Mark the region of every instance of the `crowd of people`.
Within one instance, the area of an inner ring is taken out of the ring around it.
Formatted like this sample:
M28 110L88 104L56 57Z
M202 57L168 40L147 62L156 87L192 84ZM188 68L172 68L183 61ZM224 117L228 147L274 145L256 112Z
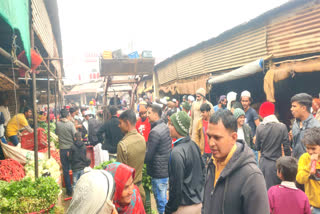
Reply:
M84 194L78 189L88 185L80 179L79 184L75 186L74 198L69 209L71 214L81 206L105 208L106 206L119 213L144 213L145 193L142 183L142 165L147 164L147 173L152 179L152 189L158 213L282 213L312 213L316 214L320 212L320 143L319 100L305 93L297 94L291 98L291 112L295 119L291 130L277 118L274 104L270 102L263 102L257 112L251 105L252 99L250 91L242 91L239 101L235 92L220 96L218 103L215 107L206 98L206 90L201 88L196 91L196 99L191 96L183 96L181 105L177 99L160 98L152 102L144 97L138 100L135 111L127 109L120 114L114 105L109 108L112 117L100 126L96 136L102 144L102 148L109 151L111 157L118 161L107 166L106 171L111 174L115 183L115 196L102 192L96 193L109 196L99 204L79 203L82 198L77 194ZM112 187L107 175L102 188L107 190ZM95 173L102 177L106 172L91 172L82 179L88 180L91 173ZM95 191L101 183L97 182L89 191ZM118 173L119 167L124 172Z
M219 97L218 104L214 106L206 98L206 91L202 88L197 90L195 100L192 95L182 97L182 102L166 97L152 101L145 97L140 98L134 110L120 111L115 105L108 108L110 115L107 121L102 120L101 112L76 107L62 109L55 133L59 136L60 155L66 187L67 195L74 196L67 213L145 213L146 194L142 182L142 174L145 163L147 167L147 173L151 178L152 191L156 202L158 213L228 213L232 214L241 213L265 213L316 214L320 213L320 100L305 93L296 94L291 99L291 112L294 119L291 129L278 120L274 104L270 102L263 102L257 111L251 106L253 100L249 91L243 91L238 101L235 91ZM110 158L116 159L115 163L107 165L106 170L91 170L85 174L84 170L91 162L86 156L86 144L96 145L102 142L102 149L108 151ZM23 114L19 114L7 121L5 131L10 140L15 144L18 131L22 128L33 131L25 120L31 116L31 109L26 108ZM69 175L70 166L73 172L73 187ZM93 200L86 200L89 196Z

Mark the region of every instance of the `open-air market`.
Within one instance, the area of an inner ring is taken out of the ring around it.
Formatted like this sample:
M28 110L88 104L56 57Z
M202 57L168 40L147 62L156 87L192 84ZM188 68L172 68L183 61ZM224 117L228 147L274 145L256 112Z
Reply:
M40 213L99 214L320 214L320 0L307 0L180 1L126 0L121 1L29 0L0 0L0 214L36 214Z

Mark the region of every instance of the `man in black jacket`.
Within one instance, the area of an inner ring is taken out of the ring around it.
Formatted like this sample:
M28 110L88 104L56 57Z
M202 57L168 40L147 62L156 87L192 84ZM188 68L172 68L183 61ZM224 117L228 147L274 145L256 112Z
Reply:
M110 120L103 124L97 133L100 142L104 141L103 140L103 133L105 137L104 142L102 145L102 149L104 150L108 150L109 154L111 157L115 157L117 153L117 146L119 142L123 137L124 136L119 127L119 120L117 116L116 115L118 110L115 106L111 106L109 110L112 116Z
M164 213L166 202L167 204L167 198L168 172L168 166L169 158L171 150L171 139L169 129L165 123L160 119L162 114L161 107L153 103L148 109L148 118L151 124L151 130L149 136L147 144L146 142L147 147L145 159L145 163L147 164L147 173L151 176L152 180L152 188L156 201L159 214Z
M170 117L171 121L169 125L170 133L171 137L177 139L174 143L174 147L171 153L169 163L169 200L166 206L165 211L166 214L175 213L199 213L201 212L203 196L204 178L204 171L205 167L201 157L200 149L190 138L188 135L190 126L190 121L191 119L186 112L182 111L174 114Z
M261 158L260 156L259 166L265 178L266 184L268 189L273 186L281 183L281 181L277 175L277 171L276 162L282 155L282 147L286 157L291 155L290 145L288 137L288 133L286 125L280 122L274 114L275 110L275 105L270 102L264 102L260 107L259 113L263 120L259 125L256 130L256 150L261 152Z
M208 165L204 191L203 214L217 213L232 214L269 214L269 206L266 185L262 174L256 164L253 152L242 140L237 141L237 120L229 110L220 110L211 116L209 123L207 132L210 148L212 153L212 157Z

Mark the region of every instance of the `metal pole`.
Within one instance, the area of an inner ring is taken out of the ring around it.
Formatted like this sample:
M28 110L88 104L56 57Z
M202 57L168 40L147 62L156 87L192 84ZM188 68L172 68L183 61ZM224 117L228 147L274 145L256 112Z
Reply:
M51 147L50 142L50 76L48 72L47 76L48 78L48 82L47 86L48 84L47 93L47 115L48 129L47 136L48 134L47 138L48 142L48 158L50 159L51 156L50 151Z

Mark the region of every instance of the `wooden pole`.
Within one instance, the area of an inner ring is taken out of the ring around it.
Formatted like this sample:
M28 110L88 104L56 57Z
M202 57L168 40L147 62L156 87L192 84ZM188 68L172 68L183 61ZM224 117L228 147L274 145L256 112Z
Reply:
M38 140L37 125L38 127L37 120L38 119L37 112L37 107L36 98L37 100L36 93L36 74L34 70L32 73L32 87L33 107L33 112L34 130L34 151L35 169L35 178L38 178L39 173L38 170ZM30 31L31 37L31 48L34 48L34 32L31 26L31 33ZM30 9L30 13L32 14L32 11ZM31 14L31 19L32 17L33 16ZM32 22L31 20L31 24L32 26ZM31 0L30 3L31 4ZM29 6L31 7L31 5Z
M51 149L50 140L50 76L48 71L47 78L48 76L47 91L47 116L48 130L47 134L48 146L48 157L50 160L51 154L50 147Z
M55 100L55 114L54 112L55 116L55 122L57 126L57 90L56 92L57 84L57 79L55 79L54 82L54 86ZM56 70L55 73L57 73Z
M9 60L12 60L12 56L6 51L4 49L0 48L0 54ZM17 59L16 59L14 63L18 66L18 67L23 68L27 70L30 70L30 68L26 65Z

